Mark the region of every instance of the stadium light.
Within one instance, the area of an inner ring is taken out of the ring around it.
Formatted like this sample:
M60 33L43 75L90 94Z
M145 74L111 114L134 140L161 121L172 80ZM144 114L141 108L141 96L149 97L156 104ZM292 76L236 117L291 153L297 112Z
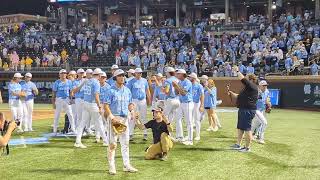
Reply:
M272 5L272 9L274 10L278 7L276 5Z
M85 20L87 19L83 18L80 20L84 23L87 21Z

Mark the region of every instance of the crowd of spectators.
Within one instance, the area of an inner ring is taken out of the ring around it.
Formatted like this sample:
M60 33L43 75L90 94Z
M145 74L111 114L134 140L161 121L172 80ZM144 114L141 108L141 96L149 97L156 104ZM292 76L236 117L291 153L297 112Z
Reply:
M235 34L227 32L219 33L208 30L206 21L198 21L192 26L184 26L180 28L156 27L142 27L138 29L129 29L113 24L108 24L100 31L94 30L88 27L77 28L66 31L59 31L59 35L52 33L52 28L59 29L58 27L45 28L41 25L27 26L23 24L3 28L0 34L0 65L5 70L29 70L33 67L56 67L72 65L77 66L87 66L93 55L112 57L114 63L119 65L141 67L147 70L155 70L162 74L165 66L172 66L200 74L208 73L214 76L233 76L232 67L237 65L242 73L265 74L269 73L293 75L304 74L318 75L319 69L320 41L320 25L310 23L310 15L306 12L304 16L298 15L294 16L289 13L281 15L273 24L267 24L265 16L252 14L249 18L249 23L256 23L260 25L259 29L248 31L241 31ZM169 20L165 23L172 24L173 20ZM21 55L21 51L28 52Z

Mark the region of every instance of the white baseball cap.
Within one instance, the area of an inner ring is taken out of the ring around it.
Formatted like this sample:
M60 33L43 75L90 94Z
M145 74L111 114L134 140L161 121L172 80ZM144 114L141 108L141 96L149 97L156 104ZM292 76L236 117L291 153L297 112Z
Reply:
M122 74L126 74L125 73L122 69L119 69L115 71L113 75L113 77L115 77Z
M91 69L87 69L86 72L86 74L92 74L93 72L93 70Z
M134 69L130 69L126 72L129 73L134 74L135 72L135 70Z
M32 74L28 72L28 73L25 74L25 77L29 77L32 78Z
M198 78L201 79L208 80L209 79L207 75L203 75L200 77Z
M100 68L96 68L93 72L93 75L97 75L102 74L102 70Z
M107 77L106 73L104 72L102 72L101 75L101 77Z
M59 74L64 74L62 73L67 74L67 71L65 69L61 69L59 72Z
M195 79L197 79L197 74L196 73L192 73L188 76Z
M175 69L172 67L167 67L165 72L167 73L171 72L175 72Z
M14 78L22 78L23 76L22 77L21 73L15 73L14 76Z
M135 71L135 73L142 73L143 72L141 68L136 68Z
M69 72L69 75L76 75L77 74L76 71L73 70Z
M77 74L84 73L85 73L84 69L81 68L77 70Z
M156 76L162 78L164 76L160 73L156 74Z
M259 85L262 86L267 86L269 84L264 80L263 80L259 82Z
M114 64L116 65L112 65L111 70L119 69L118 65Z
M179 69L175 71L177 72L175 73L180 74L187 74L185 70L183 69Z

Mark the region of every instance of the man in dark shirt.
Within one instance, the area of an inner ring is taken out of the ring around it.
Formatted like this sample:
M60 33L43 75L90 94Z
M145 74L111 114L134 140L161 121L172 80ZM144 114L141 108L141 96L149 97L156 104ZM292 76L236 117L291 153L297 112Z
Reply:
M236 144L230 147L233 149L238 150L241 152L250 152L250 147L252 139L251 125L252 121L252 120L255 116L256 109L256 105L258 98L258 94L257 77L253 74L248 74L247 77L243 77L245 76L240 72L238 67L235 67L234 71L237 71L238 77L241 81L244 86L245 86L243 90L238 94L235 93L229 90L228 95L232 97L234 99L236 99L238 109L238 121L237 125L238 133L237 144ZM246 142L245 146L241 149L241 144L243 137L244 134L246 134Z
M153 144L146 149L145 159L148 160L152 160L158 158L163 161L167 161L167 155L169 151L173 146L173 143L169 136L169 132L172 132L172 127L165 116L164 116L162 108L155 106L152 111L153 111L153 117L154 119L150 121L143 125L137 118L136 122L139 129L143 130L144 129L148 129L148 128L152 129L153 137Z

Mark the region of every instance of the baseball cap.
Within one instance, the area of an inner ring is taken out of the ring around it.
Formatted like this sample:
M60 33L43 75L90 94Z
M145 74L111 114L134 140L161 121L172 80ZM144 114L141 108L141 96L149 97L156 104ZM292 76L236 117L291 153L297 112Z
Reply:
M15 73L14 76L14 78L22 78L23 76L22 77L21 73Z
M178 74L187 74L185 70L183 69L179 69L175 72Z
M142 73L143 72L141 68L137 68L133 71L135 71L135 73Z
M262 86L267 86L269 84L264 80L263 80L259 82L259 85Z
M195 79L197 79L197 74L193 73L192 73L188 76Z
M172 67L167 67L165 72L167 73L171 72L175 72L175 69Z
M69 75L76 75L77 74L76 71L73 70L69 72Z
M201 79L208 80L209 79L207 75L203 75L200 77L198 78Z
M161 112L164 110L160 107L158 106L156 106L152 108L152 111Z
M77 74L84 73L85 71L81 68L77 70Z
M59 72L59 74L67 74L67 71L65 69L61 69Z
M93 72L93 75L97 75L102 74L102 70L100 68L96 68Z
M111 70L119 69L118 65L114 64L116 65L112 65Z
M91 69L87 69L86 72L86 74L92 74L93 72L93 70Z
M135 70L134 69L130 69L126 72L128 73L132 73L131 74L135 73Z
M25 74L25 77L29 77L32 78L32 74L28 72L28 73Z
M156 76L162 78L164 76L160 73L156 74Z
M125 73L122 69L119 69L115 71L113 75L115 75L112 77L115 77L122 74L126 74Z
M101 72L101 77L107 77L107 76L105 72Z

